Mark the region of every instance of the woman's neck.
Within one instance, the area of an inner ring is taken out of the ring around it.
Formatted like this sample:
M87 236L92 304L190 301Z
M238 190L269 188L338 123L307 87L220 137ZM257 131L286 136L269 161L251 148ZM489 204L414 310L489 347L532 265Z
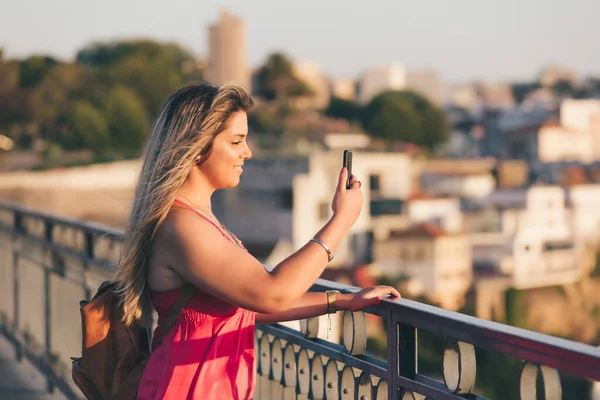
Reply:
M191 179L188 177L182 186L178 193L178 196L195 208L212 213L211 200L212 194L214 193L215 189L211 187L207 183Z

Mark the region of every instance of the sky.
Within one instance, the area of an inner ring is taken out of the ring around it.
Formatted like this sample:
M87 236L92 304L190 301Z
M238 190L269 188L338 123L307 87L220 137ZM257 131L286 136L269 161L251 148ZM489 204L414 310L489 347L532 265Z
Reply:
M163 41L176 41L200 57L207 54L207 26L218 18L221 9L246 19L246 46L249 63L254 67L260 65L271 52L281 50L295 60L318 62L329 76L357 78L366 68L396 62L403 64L407 70L436 69L447 82L465 82L482 79L492 81L527 81L535 78L545 64L567 65L583 76L600 76L600 0L501 0L369 0L304 0L300 1L278 0L105 0L101 1L77 0L0 0L0 44L6 57L22 57L34 54L47 54L66 60L73 59L77 51L91 42L128 38L150 38Z

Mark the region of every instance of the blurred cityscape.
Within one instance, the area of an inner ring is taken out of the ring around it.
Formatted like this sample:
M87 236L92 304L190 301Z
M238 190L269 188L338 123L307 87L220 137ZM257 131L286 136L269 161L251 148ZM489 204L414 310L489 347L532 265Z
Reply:
M273 53L257 68L247 62L245 20L224 10L208 30L208 55L200 59L178 44L146 40L121 40L93 43L79 50L73 63L40 54L15 60L0 56L0 198L57 214L123 228L140 162L138 158L153 119L165 98L186 82L203 79L218 85L235 80L250 89L258 105L249 113L250 139L254 157L246 163L240 187L215 193L213 204L216 215L245 243L251 253L267 265L275 265L306 242L331 217L331 200L344 149L354 150L354 172L362 181L366 200L363 212L322 277L359 286L393 284L407 297L453 310L599 346L600 334L600 76L582 76L567 65L541 65L538 77L530 82L474 82L449 85L436 69L408 70L401 62L372 66L356 77L330 78L317 62L294 60L283 52Z

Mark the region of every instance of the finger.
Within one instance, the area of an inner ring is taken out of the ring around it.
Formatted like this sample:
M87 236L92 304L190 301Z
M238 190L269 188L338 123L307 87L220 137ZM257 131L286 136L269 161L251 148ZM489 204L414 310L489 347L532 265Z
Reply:
M394 288L390 286L385 286L380 288L382 291L384 296L385 295L390 295L393 297L401 297L400 293Z
M356 180L352 182L351 183L351 189L360 188L362 185L360 181Z
M348 172L346 168L344 167L343 167L340 173L338 184L338 189L341 193L342 192L345 190L346 190L346 183Z

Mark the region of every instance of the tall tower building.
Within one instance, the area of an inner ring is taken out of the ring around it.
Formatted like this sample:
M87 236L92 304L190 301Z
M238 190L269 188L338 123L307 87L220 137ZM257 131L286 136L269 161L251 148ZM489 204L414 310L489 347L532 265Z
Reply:
M242 85L249 91L251 90L250 83L250 72L247 65L245 49L245 24L243 19L235 17L226 11L222 11L219 19L216 23L209 26L208 39L209 37L209 50L207 78L210 83L217 85L221 85L227 82L233 81Z

